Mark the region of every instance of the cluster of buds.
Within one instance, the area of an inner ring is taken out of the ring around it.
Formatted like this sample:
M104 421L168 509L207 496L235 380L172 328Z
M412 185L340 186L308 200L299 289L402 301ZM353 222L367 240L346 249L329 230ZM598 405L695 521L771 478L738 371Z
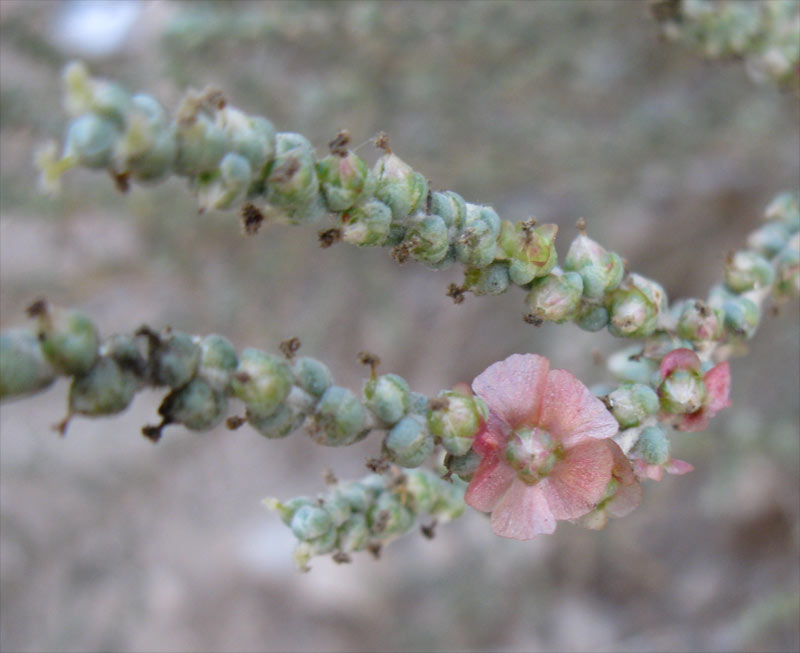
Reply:
M800 80L800 5L793 0L764 0L745 2L733 0L656 0L652 5L655 16L661 23L664 35L671 40L680 42L699 50L708 58L745 58L750 74L757 79L769 78L780 84L797 86Z
M291 529L298 542L294 558L299 569L306 571L311 557L330 554L337 563L350 562L350 554L367 550L377 557L383 546L399 536L407 533L426 516L433 520L430 524L420 524L422 534L433 538L436 522L447 522L460 516L464 510L464 484L457 481L445 481L430 470L422 469L401 472L395 468L394 473L385 475L371 474L360 480L342 483L333 479L329 491L315 499L304 496L298 497L282 502L273 498L264 499L265 506L279 513L282 522Z

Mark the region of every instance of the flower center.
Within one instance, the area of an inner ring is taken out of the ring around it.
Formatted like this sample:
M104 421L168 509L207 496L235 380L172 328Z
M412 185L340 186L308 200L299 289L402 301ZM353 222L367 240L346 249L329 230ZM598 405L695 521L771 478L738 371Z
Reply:
M517 473L517 477L527 484L532 485L551 472L556 462L563 457L563 448L545 431L539 428L519 427L512 433L506 445L504 453L506 461Z

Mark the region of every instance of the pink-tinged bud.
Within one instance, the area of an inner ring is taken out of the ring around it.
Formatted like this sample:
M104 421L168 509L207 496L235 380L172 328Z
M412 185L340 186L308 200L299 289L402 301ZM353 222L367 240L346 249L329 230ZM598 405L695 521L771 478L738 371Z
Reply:
M722 336L724 315L720 310L711 307L699 300L690 300L684 303L678 321L677 332L680 337L693 342L710 342L718 339Z
M774 279L774 271L769 261L760 255L750 251L738 251L727 260L725 270L725 283L732 290L738 293L771 285Z
M499 250L498 257L508 259L513 282L523 286L536 278L546 275L557 264L557 255L554 244L558 228L556 224L546 224L536 227L529 223L513 223L504 220L501 224L500 236L498 240Z
M653 281L636 274L630 274L623 281L619 288L610 293L607 302L610 315L609 331L615 336L624 337L646 337L654 332L658 324L658 318L667 309L666 298L666 293L660 285Z
M564 269L577 272L582 276L584 284L583 293L586 297L597 299L603 297L605 293L616 288L621 282L624 271L624 266L622 260L617 254L608 252L596 242L581 233L572 243L565 259Z
M329 155L317 163L317 172L322 190L329 210L336 212L344 211L352 207L360 198L371 196L375 189L376 180L365 161L349 150L345 156L334 154Z
M556 271L534 282L528 297L528 303L533 314L545 320L560 323L572 319L576 316L582 294L583 284L580 275L574 272L561 273Z

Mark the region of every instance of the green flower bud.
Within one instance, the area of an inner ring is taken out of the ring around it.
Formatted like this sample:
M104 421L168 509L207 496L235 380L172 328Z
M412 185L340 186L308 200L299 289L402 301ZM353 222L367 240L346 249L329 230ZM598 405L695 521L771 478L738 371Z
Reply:
M83 166L91 168L106 168L110 163L115 143L119 136L119 132L113 122L94 114L87 114L74 120L67 129L64 152L64 157L75 157Z
M131 99L126 90L116 83L91 78L85 64L78 62L72 62L65 67L62 75L65 91L65 104L69 113L74 116L90 112L96 113L115 122L119 126L123 125L127 114L131 106Z
M202 210L228 208L234 203L242 199L251 182L252 172L249 162L246 158L230 151L223 158L216 173L212 175L201 175L198 179L196 185L198 204Z
M403 223L407 217L425 201L428 192L427 181L424 176L416 172L407 164L394 154L388 153L380 157L373 168L376 179L376 187L375 196L390 207L394 221Z
M659 398L655 391L648 385L631 383L624 383L614 391L608 397L612 413L623 429L639 425L647 417L656 414L659 409Z
M405 237L406 241L412 244L411 252L415 259L426 264L434 265L442 261L447 255L450 249L448 229L443 219L437 215L428 215L415 220L408 229Z
M659 316L667 309L666 294L661 286L655 282L635 274L629 274L617 290L612 291L608 297L607 305L610 316L609 331L614 335L620 337L645 337L653 333L657 326Z
M408 412L410 400L410 390L406 381L401 377L395 374L387 374L367 381L364 390L364 395L368 408L383 422L389 425L395 424Z
M670 458L670 443L663 428L659 426L652 426L644 429L641 434L633 449L634 453L640 455L647 463L657 465L664 465Z
M449 472L453 473L466 482L469 482L480 464L481 458L472 448L467 453L456 457L449 453L445 458L444 463Z
M81 414L89 416L116 414L127 408L136 392L138 385L136 377L132 374L123 370L117 362L110 358L103 357L99 359L87 374L80 376L76 376L71 385L69 395L69 409L71 414Z
M564 269L579 272L584 282L583 294L587 297L600 300L609 290L615 289L621 282L624 271L624 265L621 259L617 254L608 252L596 242L581 233L571 244L564 262Z
M54 308L38 303L31 308L38 319L38 332L42 350L48 360L58 372L69 375L79 375L87 373L93 366L98 357L99 335L89 317L82 313L74 310Z
M791 242L780 252L776 258L776 273L777 277L775 286L773 291L776 298L781 299L795 298L800 296L800 242L796 234Z
M460 230L466 216L466 203L461 196L452 191L435 191L431 193L430 213L440 216L443 220L448 228L454 226Z
M424 424L421 418L414 416L407 416L399 421L386 436L383 442L383 451L385 456L402 467L412 468L417 467L425 461L433 451L434 445L433 437Z
M378 246L384 244L389 234L391 221L391 211L387 205L376 199L371 198L357 205L350 210L345 212L341 217L342 227L342 240L361 246Z
M150 124L162 126L168 124L168 117L166 112L160 102L149 94L136 94L131 99L131 105L132 113L143 116ZM132 118L129 114L128 121Z
M278 133L276 137L276 155L268 169L267 184L267 202L273 206L281 208L308 206L318 193L319 185L316 171L314 150L309 141L300 134L288 133Z
M790 236L790 231L783 223L775 221L767 223L760 228L749 235L747 242L748 247L767 258L771 258L781 250L786 244Z
M216 390L225 391L228 386L231 374L238 368L238 358L234 347L228 339L219 335L211 334L200 340L201 354L199 375Z
M305 419L306 415L294 408L281 404L275 411L268 415L264 415L260 413L251 411L249 408L246 412L247 422L257 431L266 438L273 439L280 439L286 437L302 426Z
M338 536L338 530L332 527L327 533L320 537L308 542L303 542L300 546L307 550L310 556L318 556L330 553L337 548Z
M467 396L454 391L444 391L439 393L437 400L429 411L427 416L428 426L432 434L441 441L442 446L450 453L457 456L464 455L470 450L472 443L482 424L488 417L488 411L485 404L480 398Z
M610 316L607 309L603 306L586 301L582 301L579 307L575 318L575 322L580 328L591 332L595 332L604 328L608 325Z
M772 284L774 277L774 271L769 261L756 253L748 251L738 251L726 262L725 271L725 282L728 287L735 292L744 292L755 288L768 286Z
M347 521L351 514L351 508L347 498L333 491L329 496L325 498L323 506L326 511L330 516L333 524L337 528Z
M552 270L557 261L557 255L554 244L555 239L558 229L557 225L547 224L534 228L530 223L512 223L508 221L502 221L498 243L500 252L498 258L502 257L508 260L512 281L518 285L525 285L531 282L534 278L542 277Z
M390 491L384 491L378 497L376 502L369 510L367 514L367 522L373 535L382 539L407 532L414 524L414 515L403 503L397 495Z
M306 392L315 397L320 397L331 385L333 380L332 375L328 367L323 363L312 358L305 357L301 357L296 359L292 367L292 371L295 384Z
M289 527L295 513L301 508L305 506L319 506L312 498L304 496L299 496L291 499L285 502L281 502L273 498L266 498L261 502L269 509L278 512L282 522Z
M391 223L389 230L388 235L384 243L384 247L394 247L402 243L405 238L406 231L406 227L407 226L395 223Z
M299 541L310 541L324 536L331 531L333 527L333 523L329 514L322 506L310 504L312 505L302 505L295 511L291 519L290 528Z
M468 203L466 215L463 226L456 239L456 256L458 260L470 266L480 268L488 266L495 258L497 251L497 239L500 234L501 222L495 211L490 207L476 205Z
M429 400L427 396L421 393L411 391L410 395L409 412L425 416L428 414Z
M431 512L434 506L439 499L439 479L434 477L428 469L414 469L405 473L404 489L413 497L412 507L414 512L418 515L427 514Z
M352 207L361 198L369 198L375 192L376 182L375 177L364 160L350 151L345 156L329 155L317 163L317 172L323 194L329 210L335 212L342 212Z
M136 336L128 334L114 334L105 340L99 348L100 355L114 359L120 366L123 370L131 372L138 377L144 377L147 367L147 362L136 338Z
M115 166L127 172L136 180L144 183L160 181L172 172L177 154L177 145L174 127L165 127L157 130L152 136L152 143L147 149L137 156L127 156L123 163Z
M340 446L352 444L368 433L366 410L358 399L350 390L335 385L328 388L324 393L317 404L314 416L316 428L310 435L320 444L328 446Z
M19 329L0 332L0 399L32 393L48 387L55 380L55 372L45 357L36 334L32 331Z
M583 282L581 277L578 273L572 272L561 273L555 272L534 281L528 297L528 303L532 312L546 321L561 323L574 318L577 313L583 290Z
M177 154L175 162L175 171L182 176L194 176L204 173L212 173L218 166L220 161L226 153L228 144L225 131L204 114L199 114L188 124L179 122L176 131Z
M219 424L225 414L227 407L227 401L225 395L215 389L207 382L200 378L195 378L187 384L171 392L165 399L159 409L159 413L171 423L180 423L189 429L199 431L208 430Z
M689 300L683 304L678 321L677 332L680 337L693 342L708 342L716 340L721 336L724 317L722 311L711 307L699 300Z
M664 379L658 389L662 408L667 412L675 414L686 414L693 413L702 408L705 402L707 394L706 388L701 374L697 371L689 369L676 369Z
M342 551L351 552L363 551L367 546L369 542L370 535L365 514L353 514L338 528L338 539L339 545Z
M164 385L174 388L178 388L189 382L196 374L200 363L201 355L201 349L188 334L180 332L170 332L161 338L152 356L154 380L156 385Z
M351 511L356 512L365 513L374 499L376 495L375 491L369 488L362 483L358 482L353 482L337 489L338 494L346 499L350 505Z
M447 483L438 479L434 479L438 487L438 497L436 502L429 512L432 516L444 521L450 521L462 515L466 507L464 500L464 496L466 485L454 478L451 483Z
M233 107L226 106L217 112L217 120L225 131L230 150L246 159L255 174L259 176L269 161L274 157L276 149L276 136L274 128L270 121L262 117L252 117Z
M508 289L509 283L509 269L506 263L502 262L496 262L484 268L469 268L465 274L465 284L475 295L496 295L504 293Z
M724 325L727 330L737 337L741 337L748 339L752 338L758 326L760 319L760 311L759 306L749 299L743 297L739 297L728 300L723 304L724 320Z
M245 403L249 411L256 415L264 417L271 415L276 411L289 394L292 386L292 374L289 368L281 359L256 349L248 348L242 352L237 370L231 377L231 388L235 396Z
M642 356L642 348L639 344L621 350L611 355L606 363L608 368L620 381L627 381L644 384L648 384L658 368L657 364L651 359Z
M772 200L765 210L765 218L769 220L774 220L779 221L787 227L792 232L800 231L800 205L797 194L790 192L785 192L780 194Z
M327 209L324 200L320 194L315 194L310 201L305 204L298 206L288 207L283 210L290 223L295 224L309 224L319 221L325 214Z

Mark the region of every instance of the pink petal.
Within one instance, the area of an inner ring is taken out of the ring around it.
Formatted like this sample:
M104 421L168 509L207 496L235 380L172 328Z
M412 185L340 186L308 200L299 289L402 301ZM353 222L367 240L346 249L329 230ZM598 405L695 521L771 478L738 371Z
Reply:
M516 475L515 471L503 460L496 454L483 458L472 478L467 489L465 496L466 503L475 509L485 512L490 512L508 489Z
M706 429L709 423L709 417L705 408L703 408L693 413L682 415L676 426L678 430L686 432L700 432Z
M730 405L729 392L730 394L730 364L726 361L716 365L707 372L704 376L704 380L708 394L707 407L708 418L713 417L717 412Z
M694 470L694 467L688 462L676 459L671 459L665 464L664 468L668 473L676 475L682 475Z
M633 460L634 474L640 479L650 479L656 481L661 481L663 477L663 468L659 465L649 464L640 459Z
M641 502L643 493L641 485L635 481L628 485L621 485L613 496L604 507L607 513L616 518L624 517L638 507Z
M529 540L540 534L549 534L555 531L555 519L542 492L540 484L528 485L516 478L492 512L491 521L493 532L498 536L522 540Z
M567 450L564 458L555 464L550 474L539 483L552 513L556 519L574 519L590 512L602 497L610 480L613 460L611 451L604 440L587 440Z
M515 353L504 360L491 365L473 380L472 387L475 393L485 401L490 411L504 420L513 427L523 424L530 425L536 424L539 414L541 401L549 368L548 358L533 354L520 355Z
M635 474L628 459L619 446L613 440L605 440L608 447L611 452L613 459L612 475L617 481L623 485L628 485L636 482Z
M546 430L566 447L570 447L588 438L609 438L618 432L618 423L600 400L596 397L574 376L566 370L551 370L547 376L547 382L538 425Z
M476 437L473 443L473 449L482 457L493 455L498 451L504 447L508 439L510 427L497 418L491 413L488 421Z
M679 348L668 353L661 362L660 367L660 374L662 379L667 378L675 369L693 369L699 371L701 368L701 361L695 352L687 348Z

